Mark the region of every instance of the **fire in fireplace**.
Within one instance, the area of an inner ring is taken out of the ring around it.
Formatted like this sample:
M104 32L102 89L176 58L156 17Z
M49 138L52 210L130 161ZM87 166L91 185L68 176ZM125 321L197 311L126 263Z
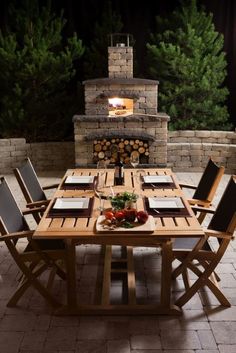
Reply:
M116 116L120 115L125 116L132 114L133 114L133 99L115 97L114 98L110 98L108 99L109 105L109 116Z

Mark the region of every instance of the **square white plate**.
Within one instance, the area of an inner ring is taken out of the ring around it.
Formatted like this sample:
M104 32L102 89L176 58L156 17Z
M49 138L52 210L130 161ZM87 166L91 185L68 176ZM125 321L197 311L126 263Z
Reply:
M181 199L182 198L170 198L164 197L166 198L149 197L148 199L150 208L163 209L170 209L183 208L185 207Z
M94 176L68 176L65 181L65 184L86 184L93 183L94 179Z
M89 198L71 198L67 197L69 198L57 198L57 199L53 207L53 209L87 209L89 204Z
M170 175L145 175L147 176L143 176L144 182L147 183L173 183L173 181Z

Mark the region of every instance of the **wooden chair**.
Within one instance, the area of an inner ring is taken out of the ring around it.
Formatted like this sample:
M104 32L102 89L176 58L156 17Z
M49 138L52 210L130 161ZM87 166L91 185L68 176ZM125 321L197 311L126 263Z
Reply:
M33 231L29 229L28 225L13 196L5 179L0 177L0 241L4 241L12 257L21 271L22 275L20 283L17 289L8 302L7 306L15 306L27 289L32 286L53 306L58 306L59 304L57 300L52 296L49 290L53 282L55 274L59 275L62 279L66 280L66 275L58 261L63 262L65 261L66 255L65 246L63 240L32 240ZM42 281L40 281L39 276L48 270L49 268L49 277L47 285L44 285ZM24 212L25 215L33 212L38 212L38 208L34 209L29 209ZM18 242L19 239L24 239L24 242Z
M25 163L20 167L14 169L14 173L21 189L27 203L26 207L30 208L42 206L46 206L49 202L45 193L44 190L46 190L58 187L59 184L54 184L42 187L39 182L37 175L31 162L27 157ZM37 224L41 218L41 214L36 212L33 215Z
M224 306L230 306L230 303L221 291L218 285L219 278L215 273L215 269L223 256L233 236L236 226L236 176L232 176L230 179L222 197L215 211L207 208L202 208L202 211L213 214L210 222L205 232L205 238L203 239L197 240L193 238L185 239L183 238L175 240L173 252L174 259L178 259L180 261L180 265L172 273L174 279L182 273L186 291L184 294L179 297L176 302L177 306L182 306L189 301L198 290L204 286L208 286L220 303ZM198 277L191 285L188 276L189 269ZM208 240L215 238L217 240L215 245L217 249L212 249Z
M210 207L212 201L222 176L223 176L225 168L222 166L218 166L213 162L211 158L210 158L205 169L197 186L192 185L188 184L179 183L180 187L183 188L194 189L195 191L191 199L187 201L192 205L196 205L204 207ZM199 212L198 219L201 224L206 215L204 212Z

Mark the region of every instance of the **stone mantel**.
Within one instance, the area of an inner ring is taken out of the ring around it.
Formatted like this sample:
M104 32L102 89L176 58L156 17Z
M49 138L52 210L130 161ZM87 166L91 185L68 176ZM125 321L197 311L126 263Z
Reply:
M155 122L164 121L169 122L170 118L167 114L163 113L158 113L155 115L136 114L125 116L126 117L119 116L113 117L106 115L76 115L73 118L73 122L108 122L106 123L115 122L138 122Z
M120 129L116 131L109 131L101 129L100 129L95 132L90 133L84 137L85 142L86 141L90 141L96 139L100 139L107 138L105 139L120 138L127 138L140 139L150 141L155 141L155 136L144 132L142 131L136 131L128 129Z
M156 80L137 78L111 78L108 77L104 78L99 78L91 79L84 81L83 82L84 85L158 85L159 83L160 82Z

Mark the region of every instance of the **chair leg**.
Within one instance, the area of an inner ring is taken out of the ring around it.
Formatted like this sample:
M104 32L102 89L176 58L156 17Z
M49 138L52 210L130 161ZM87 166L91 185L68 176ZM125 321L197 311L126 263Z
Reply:
M185 268L182 274L184 284L185 288L185 289L189 289L190 285L189 277L188 272L187 268L186 270Z
M53 307L57 307L61 305L60 304L48 291L40 282L37 278L40 275L49 267L45 264L43 264L38 270L33 273L31 273L31 272L25 264L21 264L21 266L20 267L25 277L24 281L14 294L7 304L8 308L16 305L18 301L24 293L29 286L34 286L38 291Z
M232 306L227 299L218 287L217 281L213 282L210 278L214 273L215 269L223 255L228 245L229 241L228 239L224 239L218 249L213 259L209 262L208 266L204 267L204 271L202 272L195 266L190 262L187 266L199 277L190 288L186 290L184 294L178 298L175 304L181 307L189 301L192 297L200 288L204 286L208 286L209 288L223 306ZM205 265L206 266L206 262Z

